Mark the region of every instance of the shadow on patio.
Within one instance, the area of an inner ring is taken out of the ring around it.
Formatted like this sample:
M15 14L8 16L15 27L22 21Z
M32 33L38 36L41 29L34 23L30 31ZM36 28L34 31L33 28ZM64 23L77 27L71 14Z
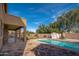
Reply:
M0 55L3 56L22 56L23 55L26 44L23 40L21 40L17 39L16 44L15 42L7 43L5 44L0 52Z

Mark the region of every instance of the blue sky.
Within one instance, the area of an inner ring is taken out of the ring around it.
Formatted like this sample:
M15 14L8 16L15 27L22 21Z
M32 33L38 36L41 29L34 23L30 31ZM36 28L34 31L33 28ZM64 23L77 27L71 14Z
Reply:
M16 3L12 4L13 3L9 4L8 5L8 13L12 15L18 16L24 18L26 18L27 22L27 30L30 31L35 32L39 25L42 24L46 24L46 25L52 22L56 21L56 18L66 11L68 11L74 8L79 8L79 4L66 4L68 3L62 4L58 4L54 3L56 4L52 3L48 4L44 3L46 4L43 4L39 3L41 4L27 3L20 3L14 4Z

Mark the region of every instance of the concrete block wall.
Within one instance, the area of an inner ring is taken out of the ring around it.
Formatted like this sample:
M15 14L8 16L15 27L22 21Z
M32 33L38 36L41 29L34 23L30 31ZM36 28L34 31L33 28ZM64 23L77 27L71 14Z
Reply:
M79 33L63 33L63 35L65 38L74 39L79 39Z

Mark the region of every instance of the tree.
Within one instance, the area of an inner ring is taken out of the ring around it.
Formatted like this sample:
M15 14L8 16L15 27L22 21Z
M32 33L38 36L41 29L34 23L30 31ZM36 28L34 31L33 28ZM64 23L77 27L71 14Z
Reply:
M39 26L36 32L39 33L50 33L55 32L60 33L67 32L71 32L78 33L79 31L79 9L72 9L74 10L70 10L70 11L65 13L58 17L56 22L48 24L47 26L43 24Z
M72 10L59 17L58 18L59 23L61 23L60 28L61 29L66 32L71 32L69 31L75 32L75 31L79 32L78 28L79 30L79 9L75 9L73 10ZM76 31L73 30L74 28L75 30Z
M47 33L48 31L47 32L47 27L43 24L41 25L40 25L36 31L38 33Z

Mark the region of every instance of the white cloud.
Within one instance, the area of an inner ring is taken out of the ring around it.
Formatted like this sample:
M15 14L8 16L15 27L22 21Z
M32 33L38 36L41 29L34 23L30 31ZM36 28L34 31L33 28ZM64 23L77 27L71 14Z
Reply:
M36 29L34 28L30 28L26 30L33 32L36 32Z
M10 11L9 14L17 16L20 16L21 13L17 11Z
M52 20L53 19L52 23L56 21L57 20L57 16L55 15L51 16Z
M36 8L29 8L29 10L34 10Z
M54 15L50 17L53 18L53 19L57 17Z
M53 18L55 22L56 21L58 16L61 16L64 12L65 14L65 10L67 12L68 11L73 8L72 7L71 5L70 7L63 9L56 13L55 15L51 16L52 20Z
M69 8L65 8L67 9L63 9L56 13L55 15L51 16L51 17L53 20L53 22L57 21L57 17L62 15L66 10L69 10Z
M34 22L34 24L39 25L42 23L40 22Z
M23 16L21 16L21 12L17 11L10 11L9 14L16 16L23 18L26 18Z
M75 5L79 6L79 2L78 4Z

